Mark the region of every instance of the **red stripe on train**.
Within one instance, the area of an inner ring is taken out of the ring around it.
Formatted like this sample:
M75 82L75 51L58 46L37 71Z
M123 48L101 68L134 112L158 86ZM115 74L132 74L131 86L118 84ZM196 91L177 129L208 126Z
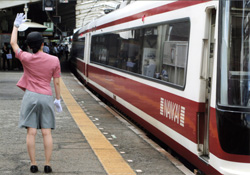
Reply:
M133 80L122 77L116 74L111 73L97 68L92 66L88 66L89 76L90 79L113 93L142 111L151 116L165 125L173 129L193 142L197 143L196 134L196 120L197 112L204 112L206 106L202 103L198 103L187 99L147 85L138 82ZM180 122L180 115L178 120L174 121L174 118L170 117L176 114L177 115L176 111L166 111L172 114L168 115L161 115L161 100L162 98L167 100L172 103L171 109L176 110L179 105L185 107L185 115L184 128Z
M197 112L205 112L205 105L202 103L198 103L176 95L158 89L141 83L118 75L92 66L88 65L89 77L90 79L111 92L129 103L172 129L197 144ZM244 163L249 163L249 156L229 154L223 151L220 145L218 137L217 125L216 120L216 113L214 108L211 108L210 117L210 125L209 135L210 139L209 144L209 148L211 153L224 160L232 161L236 161ZM180 123L175 122L171 119L165 116L160 115L160 101L161 97L167 99L175 104L179 104L186 108L185 115L185 120L184 127L180 126ZM107 94L105 98L109 98ZM153 127L151 124L151 128ZM166 135L169 133L165 133ZM115 101L114 99L111 100Z

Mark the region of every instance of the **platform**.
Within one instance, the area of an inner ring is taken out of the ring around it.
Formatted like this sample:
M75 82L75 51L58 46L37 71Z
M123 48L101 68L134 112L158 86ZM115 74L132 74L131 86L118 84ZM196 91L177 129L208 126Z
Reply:
M54 175L103 175L107 174L126 175L134 174L153 175L170 175L193 174L181 164L170 156L160 148L156 149L153 143L147 142L142 132L120 117L108 107L95 97L68 72L63 72L61 81L62 87L61 91L63 102L62 100L63 113L56 113L56 128L52 133L54 144L53 153L51 163ZM15 85L21 76L23 72L0 72L0 120L2 124L0 127L0 175L24 175L31 174L29 171L29 159L26 147L26 130L18 128L19 113L23 92ZM43 174L44 156L43 142L41 133L39 130L36 140L36 157L39 169L38 174Z

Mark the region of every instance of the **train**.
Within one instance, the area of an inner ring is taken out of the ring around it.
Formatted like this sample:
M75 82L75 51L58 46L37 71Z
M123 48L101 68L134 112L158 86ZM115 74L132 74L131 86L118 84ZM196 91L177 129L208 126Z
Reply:
M122 8L105 15L86 24L73 35L70 62L71 67L85 84L102 96L118 109L130 117L148 131L190 162L205 174L250 174L250 103L249 99L250 89L250 0L231 1L223 0L176 0L174 1L136 1Z

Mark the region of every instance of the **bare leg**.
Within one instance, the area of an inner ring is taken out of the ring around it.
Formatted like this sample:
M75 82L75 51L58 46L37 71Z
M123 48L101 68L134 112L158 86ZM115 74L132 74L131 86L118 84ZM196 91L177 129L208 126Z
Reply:
M35 152L35 138L37 133L37 129L35 128L27 128L27 135L26 140L28 153L31 161L31 165L36 165Z
M50 161L52 153L53 147L53 142L51 133L51 129L41 129L42 131L44 146L45 153L45 157L46 161L45 160L45 165L50 165Z

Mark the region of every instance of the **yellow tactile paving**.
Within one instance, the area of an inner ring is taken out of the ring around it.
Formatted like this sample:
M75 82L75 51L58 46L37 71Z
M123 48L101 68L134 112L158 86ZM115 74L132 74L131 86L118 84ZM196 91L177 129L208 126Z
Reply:
M122 157L110 143L106 138L93 123L87 116L85 113L72 96L65 85L62 79L61 80L61 95L68 109L75 121L78 126L93 150L101 163L108 174L113 175L134 175L136 174Z

